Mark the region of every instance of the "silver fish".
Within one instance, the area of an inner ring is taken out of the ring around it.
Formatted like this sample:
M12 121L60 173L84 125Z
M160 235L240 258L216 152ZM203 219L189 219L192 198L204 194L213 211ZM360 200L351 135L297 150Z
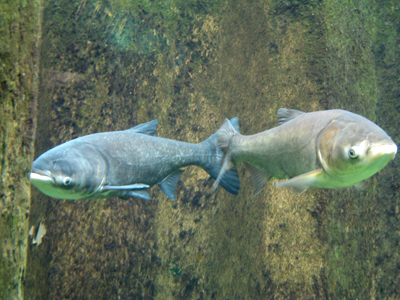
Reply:
M171 199L175 199L175 189L182 172L180 168L191 165L197 165L203 168L215 179L218 175L222 161L223 153L217 144L217 137L216 133L201 143L194 144L156 137L158 121L154 120L123 131L110 132L87 135L64 143L44 153L34 161L30 175L30 182L45 194L55 198L68 199L87 199L119 197L125 199L132 197L151 199L147 191L149 187L158 184L162 191ZM234 169L221 179L221 184L229 193L237 194L240 186L237 170ZM230 120L238 131L238 118Z
M274 185L277 187L286 187L294 189L298 193L304 193L309 187L322 188L337 188L351 186L370 177L386 166L395 156L397 152L397 146L383 129L364 117L344 110L331 110L306 113L300 111L281 108L278 112L278 126L269 130L257 134L246 136L239 134L227 119L218 132L218 142L225 154L223 164L219 175L215 183L214 188L218 185L220 178L230 169L241 162L245 162L252 176L255 196L264 186L270 178L289 179Z

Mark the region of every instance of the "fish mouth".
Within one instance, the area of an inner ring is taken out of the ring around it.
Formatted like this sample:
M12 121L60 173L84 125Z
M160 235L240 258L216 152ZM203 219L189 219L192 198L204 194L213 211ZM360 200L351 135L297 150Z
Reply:
M372 154L374 156L389 156L390 159L394 159L395 156L397 152L397 148L396 144L392 143L386 143L388 144L375 145L369 148L368 153Z
M50 171L46 171L37 169L32 169L32 170L29 177L32 182L49 182L54 184L55 182L55 180Z

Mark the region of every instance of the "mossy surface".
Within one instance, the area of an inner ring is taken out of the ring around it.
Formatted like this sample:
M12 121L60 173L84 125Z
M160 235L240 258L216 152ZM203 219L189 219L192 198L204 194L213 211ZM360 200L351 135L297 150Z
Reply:
M35 102L37 94L40 24L40 1L4 1L0 2L0 171L1 175L0 186L0 299L24 299L23 283L25 278L27 250L28 220L30 209L30 190L28 176L33 156L33 149L35 109Z
M361 114L375 121L387 131L398 145L398 131L399 109L394 103L398 101L398 95L392 92L396 85L392 79L398 68L392 63L389 68L387 62L394 59L393 54L386 56L385 49L394 49L398 43L398 32L392 20L399 20L399 7L394 3L385 3L358 1L349 1L345 3L327 0L324 10L327 29L327 44L330 54L328 58L328 76L327 84L330 88L328 95L329 108L343 107ZM328 194L331 199L327 205L326 218L328 250L325 256L329 295L334 298L366 298L376 299L397 297L393 290L398 283L397 276L393 276L393 272L391 267L385 272L382 267L386 256L397 257L394 245L397 227L393 221L398 218L393 213L397 204L396 187L392 184L397 181L395 173L397 166L396 159L381 172L358 187L349 191L335 191ZM388 270L389 276L384 276Z
M69 1L45 2L44 8L40 96L36 154L68 140L89 133L125 129L156 118L160 119L159 136L191 142L200 142L215 132L226 118L239 117L242 134L252 134L275 126L277 108L284 107L308 111L335 108L347 109L365 116L380 124L398 143L399 112L397 82L399 76L398 25L400 21L399 8L396 2L336 1L260 1L239 0L223 1ZM241 190L239 196L232 196L221 188L211 194L212 179L198 167L187 167L177 187L176 201L170 201L156 186L151 189L152 201L118 199L67 201L48 198L37 192L33 193L31 224L37 224L41 220L47 224L48 233L41 247L30 248L26 284L27 298L140 299L398 299L398 225L400 207L398 201L398 164L396 160L381 172L359 186L342 190L310 190L301 195L267 186L259 195L253 197L250 176L240 165Z

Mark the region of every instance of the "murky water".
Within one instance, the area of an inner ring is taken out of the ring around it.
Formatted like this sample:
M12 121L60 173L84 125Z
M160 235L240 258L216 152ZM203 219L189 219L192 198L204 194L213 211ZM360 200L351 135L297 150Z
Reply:
M225 118L239 117L241 133L251 134L273 128L277 120L277 110L281 107L310 111L340 108L363 115L378 124L399 144L400 113L398 84L399 72L399 37L400 7L396 2L334 1L216 1L175 0L159 1L60 1L44 1L43 12L36 156L61 143L86 134L126 129L153 119L159 119L158 136L195 143L205 140L221 126ZM169 200L157 186L150 189L151 201L136 198L69 201L49 198L32 188L31 225L45 224L47 231L40 245L29 245L24 295L28 299L390 299L399 298L399 210L398 158L379 173L355 187L333 190L310 189L300 196L288 190L275 190L270 182L257 196L252 196L251 177L242 164L238 167L241 184L240 195L234 196L220 188L212 194L213 179L199 167L187 167L177 186L175 201Z

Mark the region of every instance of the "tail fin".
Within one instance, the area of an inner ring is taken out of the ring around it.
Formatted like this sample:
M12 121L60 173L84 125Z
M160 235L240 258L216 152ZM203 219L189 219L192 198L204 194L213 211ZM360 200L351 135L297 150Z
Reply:
M229 153L229 143L232 136L239 131L238 117L229 120L225 119L223 126L215 133L204 142L210 143L212 149L216 150L209 165L204 168L209 173L212 178L217 179L213 186L214 191L219 184L230 193L234 194L238 194L240 187L239 175L236 168L228 157Z

